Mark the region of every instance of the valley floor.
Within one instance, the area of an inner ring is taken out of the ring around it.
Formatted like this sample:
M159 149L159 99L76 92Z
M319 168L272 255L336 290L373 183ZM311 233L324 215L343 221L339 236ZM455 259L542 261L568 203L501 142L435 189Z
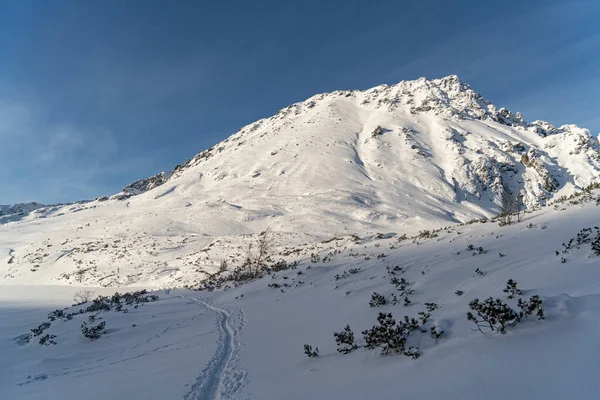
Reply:
M3 399L226 399L478 399L596 399L600 397L600 343L600 256L595 255L587 239L567 250L564 246L584 228L592 228L592 239L599 233L600 207L590 202L528 214L520 224L500 227L495 223L455 226L432 237L399 242L397 237L350 242L342 238L333 242L340 251L305 260L295 267L225 291L197 292L180 289L155 291L160 300L123 312L110 311L97 314L106 322L106 334L94 342L82 337L80 327L87 313L67 321L55 320L47 332L56 335L56 345L44 346L33 340L27 344L26 334L45 320L50 311L71 305L75 286L0 286L0 392ZM445 332L438 340L418 331L409 335L408 344L419 348L421 356L415 360L400 354L380 355L380 350L366 350L361 332L375 325L378 312L392 313L397 320L426 310L425 302L438 305L427 324ZM542 297L546 320L528 317L505 333L481 332L466 317L470 300L497 296L516 309L517 300L503 292L508 279L516 280L525 300L536 294ZM359 348L347 355L337 352L333 334L348 324L354 332ZM409 305L389 303L400 291L390 282L394 276L404 278L412 289ZM378 307L368 306L373 291L385 296L389 304ZM302 354L304 343L319 348L319 356L311 359ZM97 293L112 294L117 288L96 288ZM120 293L133 288L119 288Z

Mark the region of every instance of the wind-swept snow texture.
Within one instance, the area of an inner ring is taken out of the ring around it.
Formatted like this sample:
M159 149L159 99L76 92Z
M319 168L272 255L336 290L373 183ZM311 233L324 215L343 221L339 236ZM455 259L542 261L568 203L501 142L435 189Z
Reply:
M135 309L132 305L127 312L99 312L96 318L106 322L106 334L93 342L82 335L80 325L92 314L84 314L68 321L58 320L52 322L46 333L56 335L56 345L44 346L38 344L39 336L26 343L26 334L43 322L49 312L72 305L73 293L80 288L36 286L32 287L14 286L1 286L0 291L0 350L2 357L0 364L0 390L2 399L135 399L181 399L202 368L214 354L220 333L214 323L214 313L206 308L188 305L188 301L172 297L160 292L159 302L144 304ZM114 294L115 290L106 291L102 294Z
M204 300L199 299L195 297L187 297L191 300L201 306L209 309L217 314L218 327L220 332L217 350L205 368L197 378L190 390L184 397L185 400L203 400L235 398L236 394L239 393L244 384L245 374L243 371L239 371L234 365L239 355L239 351L240 343L237 337L237 332L232 326L230 322L231 316L226 309L211 304Z
M46 319L48 311L70 304L74 287L0 286L0 390L7 399L77 398L96 399L116 398L255 399L445 399L597 399L600 392L598 328L600 317L600 259L592 250L590 242L567 246L583 229L590 228L596 238L600 209L593 200L582 204L575 200L526 215L520 224L501 227L491 222L451 227L415 241L388 235L336 238L310 247L315 257L307 256L298 266L228 290L211 292L159 291L160 300L125 313L107 312L98 313L107 323L107 334L93 342L82 337L78 320L54 322L47 332L56 335L56 345L43 346L34 341L26 343L23 336ZM429 320L445 333L439 339L417 332L410 336L408 345L419 347L422 356L415 361L402 355L381 356L379 350L366 350L360 332L375 325L378 312L390 312L397 320L426 310L425 302L439 305ZM524 298L540 295L547 319L527 318L504 334L493 332L480 333L466 317L470 300L497 296L516 308L516 299L509 300L503 290L508 279L516 280ZM389 299L399 290L390 282L392 269L413 288L410 306L388 304L373 308L368 303L374 291ZM341 331L347 323L354 331L359 349L347 355L337 353L333 333ZM307 343L321 350L318 358L307 359L302 348ZM116 289L95 289L109 294Z
M139 285L166 287L184 285L216 271L224 255L231 266L241 263L249 234L272 228L276 247L293 246L341 235L387 232L412 233L496 214L505 190L521 196L529 209L585 187L600 177L599 141L586 130L570 124L557 128L544 121L526 122L520 114L497 108L454 75L442 79L405 81L392 86L383 85L365 91L349 90L317 95L283 109L273 116L250 124L222 142L169 171L130 184L122 193L76 204L38 208L28 214L0 216L0 280L24 284L47 282L108 286Z

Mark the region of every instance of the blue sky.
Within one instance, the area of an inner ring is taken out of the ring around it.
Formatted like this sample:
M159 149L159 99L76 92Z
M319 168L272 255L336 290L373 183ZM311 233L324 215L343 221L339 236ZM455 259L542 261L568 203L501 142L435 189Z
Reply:
M573 123L600 132L600 1L411 1L278 1L244 0L150 1L25 0L0 2L0 204L30 201L49 203L71 201L115 193L131 181L169 169L229 136L242 126L314 94L339 89L364 88L424 76L432 79L455 73L496 105L522 112L527 120L544 119L556 124Z

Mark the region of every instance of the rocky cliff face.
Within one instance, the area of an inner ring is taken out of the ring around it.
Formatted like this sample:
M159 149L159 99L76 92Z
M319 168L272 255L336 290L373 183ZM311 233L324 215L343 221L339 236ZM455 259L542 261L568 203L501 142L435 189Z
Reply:
M0 216L4 216L17 214L23 214L28 213L39 208L45 207L44 205L39 203L33 202L28 203L22 203L11 205L0 205Z
M157 187L164 184L172 176L172 172L162 172L158 174L147 178L138 180L128 185L124 188L122 192L114 196L115 199L122 200L129 198L129 197L141 194Z

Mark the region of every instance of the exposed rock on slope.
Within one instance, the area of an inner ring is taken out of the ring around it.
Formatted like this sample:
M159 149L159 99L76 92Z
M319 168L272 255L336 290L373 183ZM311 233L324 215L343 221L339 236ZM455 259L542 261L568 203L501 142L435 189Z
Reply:
M569 125L556 128L544 121L526 122L522 115L493 105L454 75L442 79L407 81L391 86L383 85L364 91L340 91L319 95L281 110L274 116L247 126L223 142L199 154L175 170L169 182L175 191L196 192L204 196L215 194L237 204L252 202L259 196L261 204L270 203L276 208L285 208L280 198L295 196L295 209L313 209L312 202L335 203L342 215L355 215L366 221L396 221L431 213L449 220L460 221L494 212L505 190L522 193L528 206L542 203L559 191L569 192L589 185L600 176L600 145L588 130Z
M4 216L17 214L17 215L21 214L25 214L39 208L44 207L44 205L36 202L32 202L28 203L22 203L11 205L0 205L0 216Z
M180 283L190 276L217 271L225 253L231 266L239 265L252 234L271 228L283 253L294 254L297 246L337 236L414 233L496 214L506 191L522 195L525 205L532 207L572 193L600 180L600 145L588 130L567 124L558 128L540 120L529 124L521 114L497 108L454 75L443 79L406 81L392 86L383 85L363 91L353 90L321 94L282 109L273 116L248 125L224 141L177 166L172 173L164 173L132 183L115 196L63 206L43 207L0 226L0 264L12 257L10 268L4 271L4 278L36 281L45 276L70 282L91 281L104 285L121 285L152 281Z

